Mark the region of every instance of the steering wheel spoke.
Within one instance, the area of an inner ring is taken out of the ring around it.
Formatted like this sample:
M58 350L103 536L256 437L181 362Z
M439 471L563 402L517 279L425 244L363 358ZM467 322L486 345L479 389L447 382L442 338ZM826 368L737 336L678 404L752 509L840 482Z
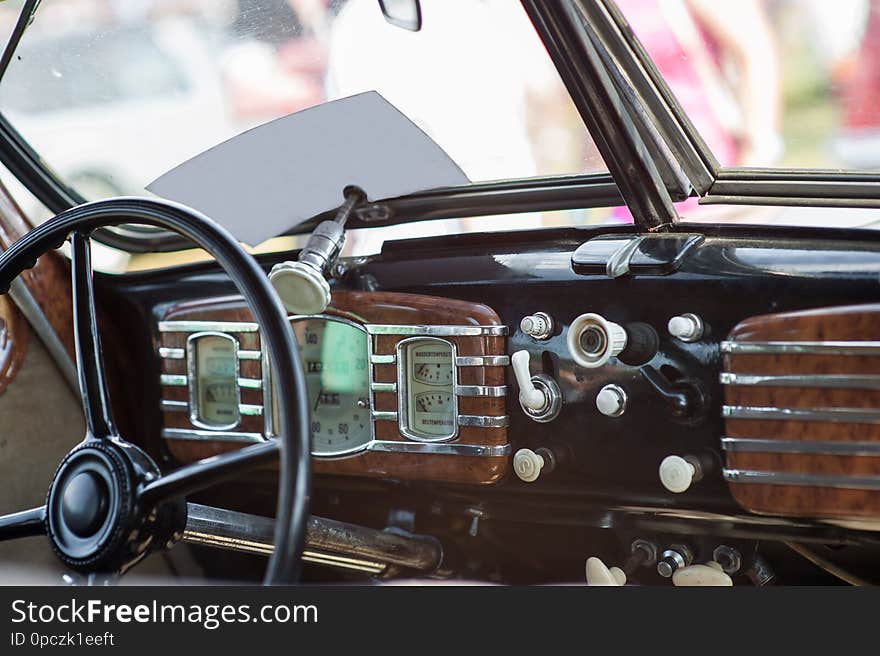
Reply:
M44 521L46 513L45 507L40 507L0 516L0 542L26 537L36 536L45 534L45 526Z
M71 248L71 267L74 313L74 329L78 378L83 409L85 415L88 437L104 439L117 435L104 374L104 365L96 319L90 239L87 232L73 231L70 236Z
M146 507L153 506L203 490L216 484L236 477L245 471L277 461L280 449L279 444L273 440L267 442L246 447L242 449L203 459L181 467L144 486L139 495L140 502Z

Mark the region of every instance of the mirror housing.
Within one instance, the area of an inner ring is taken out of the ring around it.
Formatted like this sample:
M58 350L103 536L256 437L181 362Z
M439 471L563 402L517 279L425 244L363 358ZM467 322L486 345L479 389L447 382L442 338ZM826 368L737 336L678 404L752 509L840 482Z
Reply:
M387 22L398 27L411 31L416 32L420 30L422 25L422 17L420 0L379 0L379 4L382 12Z

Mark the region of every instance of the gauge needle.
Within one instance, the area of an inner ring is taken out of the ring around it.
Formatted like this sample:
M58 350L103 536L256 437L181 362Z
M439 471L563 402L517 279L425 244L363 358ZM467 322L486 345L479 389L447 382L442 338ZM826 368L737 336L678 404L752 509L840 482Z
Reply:
M313 410L314 413L317 409L320 403L321 397L323 393L323 388L322 386L319 390Z

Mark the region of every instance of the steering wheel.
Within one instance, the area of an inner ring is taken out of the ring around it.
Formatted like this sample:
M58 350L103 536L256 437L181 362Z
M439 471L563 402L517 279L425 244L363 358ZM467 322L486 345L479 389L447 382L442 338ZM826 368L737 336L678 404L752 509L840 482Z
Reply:
M85 438L63 458L52 479L44 506L0 517L0 540L45 534L57 556L70 568L87 574L122 574L153 551L172 546L182 537L187 517L184 496L232 478L247 469L270 463L280 456L280 477L273 550L264 579L265 584L294 583L298 578L307 522L310 485L309 408L298 348L284 310L262 269L227 230L194 210L175 203L141 198L118 198L85 204L65 211L25 235L0 256L0 292L5 293L13 279L36 262L41 255L70 239L74 328L78 379L86 426ZM125 440L116 427L110 405L96 320L89 236L95 229L124 223L140 223L172 230L188 238L215 258L245 299L261 329L262 349L268 349L277 396L279 440L272 440L189 464L163 475L154 461L141 449Z

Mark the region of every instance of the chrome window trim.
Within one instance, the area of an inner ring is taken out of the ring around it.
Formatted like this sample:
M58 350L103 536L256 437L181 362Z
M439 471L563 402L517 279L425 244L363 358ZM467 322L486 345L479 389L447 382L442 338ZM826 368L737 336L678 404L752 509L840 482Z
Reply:
M825 487L849 489L880 490L880 476L853 476L804 473L728 469L724 468L723 473L724 479L731 483L752 484L785 485L817 487Z
M457 355L457 345L452 341L432 336L421 335L400 340L397 344L395 349L397 361L398 395L398 429L401 435L411 440L428 443L445 442L454 440L459 435L458 408L458 397L455 391L458 386L458 372L455 363ZM412 430L408 424L409 397L408 388L408 363L406 353L409 346L419 342L433 342L447 346L451 349L450 362L452 374L451 395L453 402L453 425L451 433L441 436L428 436L420 435Z
M730 452L809 454L856 456L880 456L880 442L872 441L787 440L780 440L761 438L722 437L721 442L723 450Z
M819 408L811 409L741 406L725 406L721 407L724 418L742 419L809 421L864 423L880 423L880 409L840 408Z
M240 425L242 415L251 415L253 406L246 406L241 403L241 395L238 380L240 376L240 365L238 357L239 345L238 339L227 332L219 332L215 330L196 332L188 336L186 344L188 386L189 394L189 421L195 427L209 430L228 431ZM198 379L196 363L196 344L198 340L207 337L216 337L231 341L233 348L235 368L234 377L236 415L234 420L225 424L212 424L202 421L199 416L198 389Z
M752 342L734 341L721 341L720 348L722 353L733 354L787 354L791 353L821 355L880 355L880 341L756 341Z
M719 377L719 381L725 385L758 386L793 387L829 388L848 389L880 389L880 375L841 374L769 375L744 374L728 372L722 372Z

